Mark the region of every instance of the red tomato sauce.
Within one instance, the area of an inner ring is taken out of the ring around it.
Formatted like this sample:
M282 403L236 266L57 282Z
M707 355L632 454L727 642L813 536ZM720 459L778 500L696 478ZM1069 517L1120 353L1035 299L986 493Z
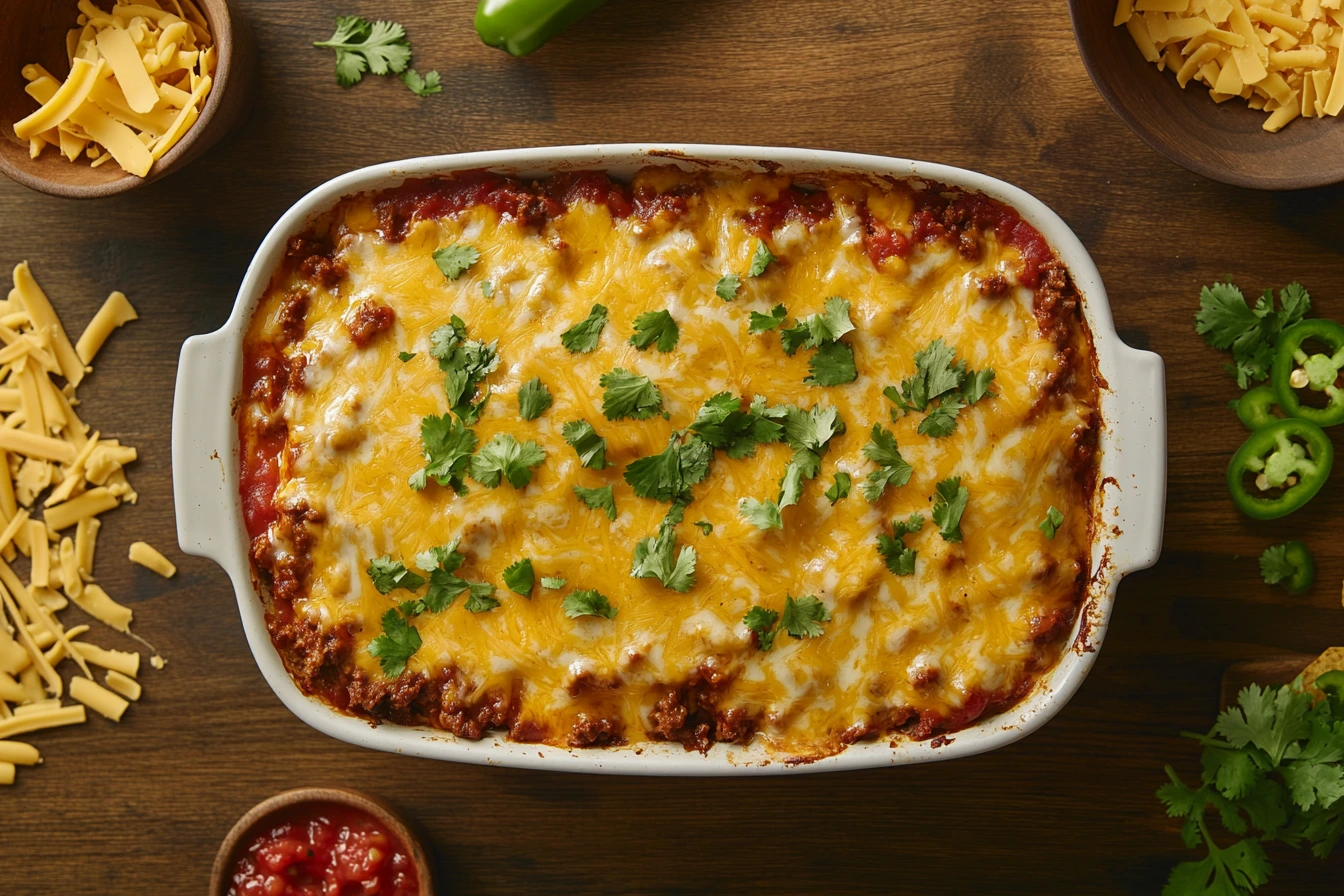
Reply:
M247 843L233 870L227 896L415 896L419 891L418 874L405 845L368 814L350 807L335 805L309 806L282 817Z
M259 431L247 421L245 414L240 414L239 425L240 467L240 496L242 500L245 525L250 538L254 538L266 530L277 518L274 496L279 484L280 458L288 433L283 426ZM250 348L244 357L243 382L243 395L263 399L270 408L276 408L288 384L289 370L282 356L272 346L266 345L258 349Z

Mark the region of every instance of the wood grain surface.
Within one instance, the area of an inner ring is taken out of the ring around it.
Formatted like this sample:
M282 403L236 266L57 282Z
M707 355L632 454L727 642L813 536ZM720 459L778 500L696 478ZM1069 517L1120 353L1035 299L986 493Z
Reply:
M80 205L0 182L0 263L27 259L76 333L112 287L128 293L143 317L114 336L81 393L85 420L142 448L132 475L142 502L113 512L104 525L97 575L110 593L134 606L137 630L169 659L165 671L144 671L145 696L118 727L96 717L85 726L33 736L47 760L0 794L0 893L190 894L204 892L217 843L254 802L290 786L351 786L388 799L424 828L437 855L444 893L1157 893L1171 865L1189 855L1153 795L1168 760L1189 776L1198 773L1197 748L1177 732L1211 725L1223 670L1232 663L1344 644L1342 474L1305 510L1279 523L1250 523L1229 503L1222 470L1244 435L1226 403L1236 392L1220 357L1192 332L1199 285L1227 274L1254 290L1300 278L1324 315L1344 318L1344 220L1338 191L1275 195L1222 186L1177 168L1139 142L1102 104L1078 61L1063 3L831 3L812 0L737 3L616 1L532 58L517 61L477 43L469 0L375 3L370 0L239 0L262 48L261 92L251 117L190 168L127 195ZM244 642L229 581L214 564L170 552L181 572L168 583L121 560L132 539L175 547L169 459L170 405L180 342L223 323L251 254L276 217L314 185L354 167L404 156L502 147L630 140L780 144L909 156L977 169L1023 186L1058 211L1089 247L1106 280L1121 336L1166 358L1170 477L1164 560L1121 584L1112 628L1089 680L1068 707L1037 735L988 756L912 768L753 780L620 779L471 767L358 750L307 729L269 693ZM440 70L443 95L419 100L397 81L373 78L348 91L334 85L332 55L308 45L329 35L337 12L399 19L408 27L419 68ZM1301 537L1317 552L1318 587L1302 598L1260 584L1254 559L1266 545ZM1338 892L1342 856L1327 863L1272 847L1275 875L1264 895ZM19 60L2 59L0 77L18 77Z

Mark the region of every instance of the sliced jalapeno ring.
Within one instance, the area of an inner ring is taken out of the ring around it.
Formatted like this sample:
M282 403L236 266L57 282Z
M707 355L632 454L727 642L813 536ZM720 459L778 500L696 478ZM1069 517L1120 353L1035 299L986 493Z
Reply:
M1302 418L1290 417L1253 432L1234 455L1228 467L1227 480L1233 503L1245 514L1255 519L1268 520L1286 516L1306 504L1322 487L1328 478L1333 462L1333 444L1320 427Z
M1314 687L1337 700L1344 700L1344 670L1335 669L1325 672L1317 676L1313 683Z
M1304 418L1322 427L1344 423L1344 390L1341 386L1341 372L1344 368L1344 326L1330 320L1314 319L1300 322L1287 329L1280 337L1271 372L1271 383L1279 406L1288 416ZM1328 402L1323 406L1302 404L1302 389L1323 394ZM1309 353L1304 346L1308 341L1324 345L1328 352Z
M1284 558L1293 569L1293 573L1287 579L1280 582L1292 595L1300 595L1309 591L1314 581L1315 570L1314 559L1308 547L1302 541L1295 540L1284 543Z
M1273 424L1281 418L1272 412L1278 407L1275 393L1271 386L1264 384L1247 391L1236 403L1235 408L1239 420L1249 429L1253 431Z

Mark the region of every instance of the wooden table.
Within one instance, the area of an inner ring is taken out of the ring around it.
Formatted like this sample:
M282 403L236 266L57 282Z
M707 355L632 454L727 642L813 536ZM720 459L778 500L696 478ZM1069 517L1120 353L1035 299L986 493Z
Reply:
M239 0L262 45L262 91L250 120L189 170L122 197L78 205L0 182L0 262L28 260L76 333L112 287L128 292L143 317L113 337L82 393L85 420L142 448L132 475L142 502L114 512L104 529L97 572L109 592L134 606L138 631L169 659L164 672L145 671L146 696L119 727L103 721L33 737L47 761L0 795L0 893L202 893L217 843L241 812L277 790L306 784L351 785L394 801L426 830L449 893L649 892L1156 893L1173 863L1189 855L1154 797L1166 761L1197 775L1197 750L1177 732L1211 724L1223 668L1235 661L1344 644L1344 548L1337 539L1344 477L1337 476L1307 510L1278 524L1252 524L1234 511L1222 481L1226 461L1244 435L1225 403L1236 394L1220 357L1192 331L1199 286L1229 273L1250 291L1300 278L1324 315L1344 316L1339 191L1274 196L1224 187L1183 171L1153 153L1106 110L1080 65L1062 4L825 3L812 0L742 3L617 1L534 57L519 62L477 43L468 0L416 3ZM214 564L173 554L181 573L167 583L121 560L132 539L175 547L169 452L171 398L179 343L223 323L248 260L271 223L310 187L351 168L396 157L501 147L651 139L808 146L924 158L977 169L1023 186L1061 213L1088 246L1105 277L1122 337L1167 359L1170 473L1164 559L1122 583L1112 629L1089 682L1053 723L1023 742L979 758L902 769L770 779L627 779L479 768L368 752L328 739L298 722L267 689L245 644L228 580ZM444 93L421 100L389 78L338 89L330 53L308 47L328 35L337 12L397 18L408 27L419 68L442 72ZM1318 556L1319 586L1299 599L1260 584L1255 556L1285 537L1305 537ZM1270 894L1338 892L1339 865L1274 848Z

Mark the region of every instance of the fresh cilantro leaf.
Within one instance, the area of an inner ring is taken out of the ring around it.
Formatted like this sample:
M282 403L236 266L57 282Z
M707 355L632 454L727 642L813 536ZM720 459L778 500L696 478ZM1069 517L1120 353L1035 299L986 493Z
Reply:
M435 70L431 70L423 76L413 69L408 69L402 75L402 79L411 92L420 97L424 97L441 93L442 89L440 74Z
M923 527L925 520L921 514L913 513L906 521L896 520L892 523L892 535L888 536L885 532L879 533L877 541L879 554L884 557L888 569L895 575L909 575L914 573L917 552L904 543L904 536L919 532Z
M818 348L837 342L841 337L855 329L849 317L850 303L841 297L835 296L827 299L824 306L824 311L798 321L792 326L781 331L781 337L784 349L788 355L793 355L799 347Z
M1063 514L1052 504L1047 511L1043 520L1038 524L1038 528L1042 531L1047 539L1053 540L1064 520Z
M680 501L687 504L690 500L690 488L704 479L708 474L713 448L699 436L693 436L684 440L674 434L664 451L659 454L638 459L627 466L623 477L634 490L636 496L666 502Z
M817 597L807 595L796 599L787 595L779 626L792 637L798 639L819 637L823 632L821 623L830 622L831 614Z
M493 610L499 606L500 602L492 596L494 588L488 583L471 583L468 598L465 604L465 609L473 614Z
M520 415L524 420L531 420L537 418L551 406L554 399L547 386L538 378L534 378L522 386L518 394Z
M705 520L695 521L694 525L701 530L702 533L707 536L713 533L713 524Z
M810 376L804 379L805 384L823 386L836 386L852 382L858 377L853 350L848 344L841 342L832 342L824 345L815 353L809 361Z
M931 400L946 392L957 389L965 372L965 363L954 366L955 350L939 337L915 355L916 374L902 381L900 389L900 400L896 402L902 410L925 410ZM888 392L887 397L892 399L892 394Z
M494 284L490 281L486 280L481 282L481 290L484 298L492 298L494 293Z
M667 310L642 313L634 319L635 332L628 342L642 351L652 344L656 344L659 351L665 353L671 351L679 340L679 329L676 322Z
M415 357L417 353L405 351L401 351L398 355L399 359L403 362L407 362Z
M744 409L742 400L727 392L722 392L713 396L703 404L689 428L715 449L725 450L730 458L737 459L753 456L757 444L777 441L782 433L782 426L769 417L769 411L761 400Z
M581 465L596 470L606 469L607 464L605 455L606 449L606 440L598 435L590 423L582 420L575 420L565 424L562 431L566 442L574 448L580 459Z
M1287 559L1287 544L1279 544L1266 549L1262 554L1259 561L1260 569L1263 581L1269 585L1274 585L1291 578L1296 571L1296 567Z
M968 372L962 386L962 397L967 405L973 404L984 398L990 398L997 397L995 393L989 391L989 387L995 376L993 368L985 368L980 370Z
M399 677L405 670L408 661L423 644L417 629L409 624L397 609L388 609L382 618L383 632L371 641L367 648L368 653L378 659L384 675L390 678Z
M432 332L430 338L430 354L437 359L441 371L445 373L445 391L452 411L468 426L477 421L489 397L488 388L479 402L472 403L479 383L499 365L496 343L487 344L466 338L466 324L454 314L448 323Z
M806 343L810 335L809 330L805 321L797 321L794 325L780 329L781 342L783 349L787 355L792 356Z
M440 270L448 280L456 280L480 259L479 251L472 246L465 244L453 244L437 249L433 254L433 259Z
M894 435L879 424L874 424L870 440L862 449L864 456L878 465L877 469L869 473L867 479L860 487L866 501L875 502L882 496L888 486L899 487L907 484L913 472L913 468L901 456Z
M576 618L584 616L597 616L611 619L617 615L618 610L611 605L607 597L594 590L580 590L567 595L562 602L562 610L568 618Z
M564 588L567 583L567 579L560 577L549 577L543 576L540 580L542 587L549 590L558 590Z
M832 505L849 496L852 482L851 474L841 471L836 471L833 485L825 491L824 495L829 500Z
M450 486L459 494L465 493L466 487L463 478L468 471L472 455L477 445L477 436L451 415L446 414L440 417L432 415L423 418L421 425L421 439L423 451L427 462L426 467L409 478L411 487L416 490L422 490L430 477L441 486Z
M753 278L761 276L772 262L776 261L777 257L773 255L763 240L758 240L756 248L753 253L748 275Z
M967 405L960 393L947 393L939 401L939 405L926 416L920 423L916 429L919 434L937 438L948 436L955 430L957 414Z
M759 530L783 529L780 507L776 502L768 500L760 501L750 498L744 498L739 501L739 514Z
M1196 330L1212 347L1231 351L1233 358L1232 370L1240 388L1248 388L1252 382L1267 379L1273 358L1274 349L1283 330L1302 319L1310 309L1310 297L1299 283L1290 284L1279 292L1279 308L1275 307L1273 291L1268 290L1258 299L1254 307L1249 306L1241 290L1231 283L1216 283L1202 289L1200 295L1200 309L1196 316Z
M531 480L534 468L545 460L545 451L534 441L519 443L515 437L506 433L497 433L471 460L471 477L490 489L500 485L501 475L516 489L524 488Z
M833 406L818 404L809 411L805 411L793 406L786 406L783 427L784 441L796 451L807 449L819 453L823 452L830 439L834 436L844 433L845 427L839 416L838 412Z
M594 304L587 318L577 323L560 335L562 345L572 353L585 353L593 351L598 345L601 334L607 323L608 311L606 307L600 304Z
M431 548L416 555L415 562L418 568L427 573L431 573L436 570L442 570L451 573L456 571L465 561L465 556L458 549L459 540L455 539L447 544Z
M402 72L410 63L411 49L403 27L399 24L385 21L371 21L357 16L337 16L335 33L328 40L314 43L315 47L333 48L336 55L336 78L341 86L348 87L360 81L366 71L376 75Z
M939 482L935 489L935 502L931 513L934 523L940 527L940 532L946 542L962 542L960 523L969 499L969 490L961 484L961 477L950 477Z
M587 507L605 512L609 520L615 521L617 513L614 501L613 487L609 485L598 488L589 488L576 485L572 488L576 494Z
M519 595L530 598L535 582L533 565L530 558L525 558L517 561L505 568L502 575L505 586Z
M742 619L744 625L756 635L757 644L760 650L768 652L772 648L777 631L775 627L780 615L779 612L759 606L753 606Z
M470 590L474 593L484 588L487 596L492 589L487 583L471 583L454 574L466 559L457 549L459 541L455 540L447 544L429 549L416 555L415 561L417 566L429 575L429 588L423 600L425 608L434 612L441 612L449 607L460 594Z
M425 579L407 569L403 562L391 560L390 555L373 559L367 569L367 573L380 594L387 594L393 590L400 588L413 591L424 585Z
M604 390L603 401L603 411L608 420L615 420L624 418L647 419L662 410L662 396L656 385L648 378L617 367L600 378L599 382Z
M697 551L687 544L677 551L675 530L669 526L662 526L657 536L641 539L636 545L633 555L631 576L637 578L655 578L667 589L683 593L689 591L694 584L697 561Z
M715 294L721 299L726 302L733 302L741 286L741 278L735 274L728 274L721 277L717 282L715 288Z
M767 315L754 311L750 311L749 326L749 332L753 334L764 332L782 325L787 317L787 310L783 304L777 304Z

